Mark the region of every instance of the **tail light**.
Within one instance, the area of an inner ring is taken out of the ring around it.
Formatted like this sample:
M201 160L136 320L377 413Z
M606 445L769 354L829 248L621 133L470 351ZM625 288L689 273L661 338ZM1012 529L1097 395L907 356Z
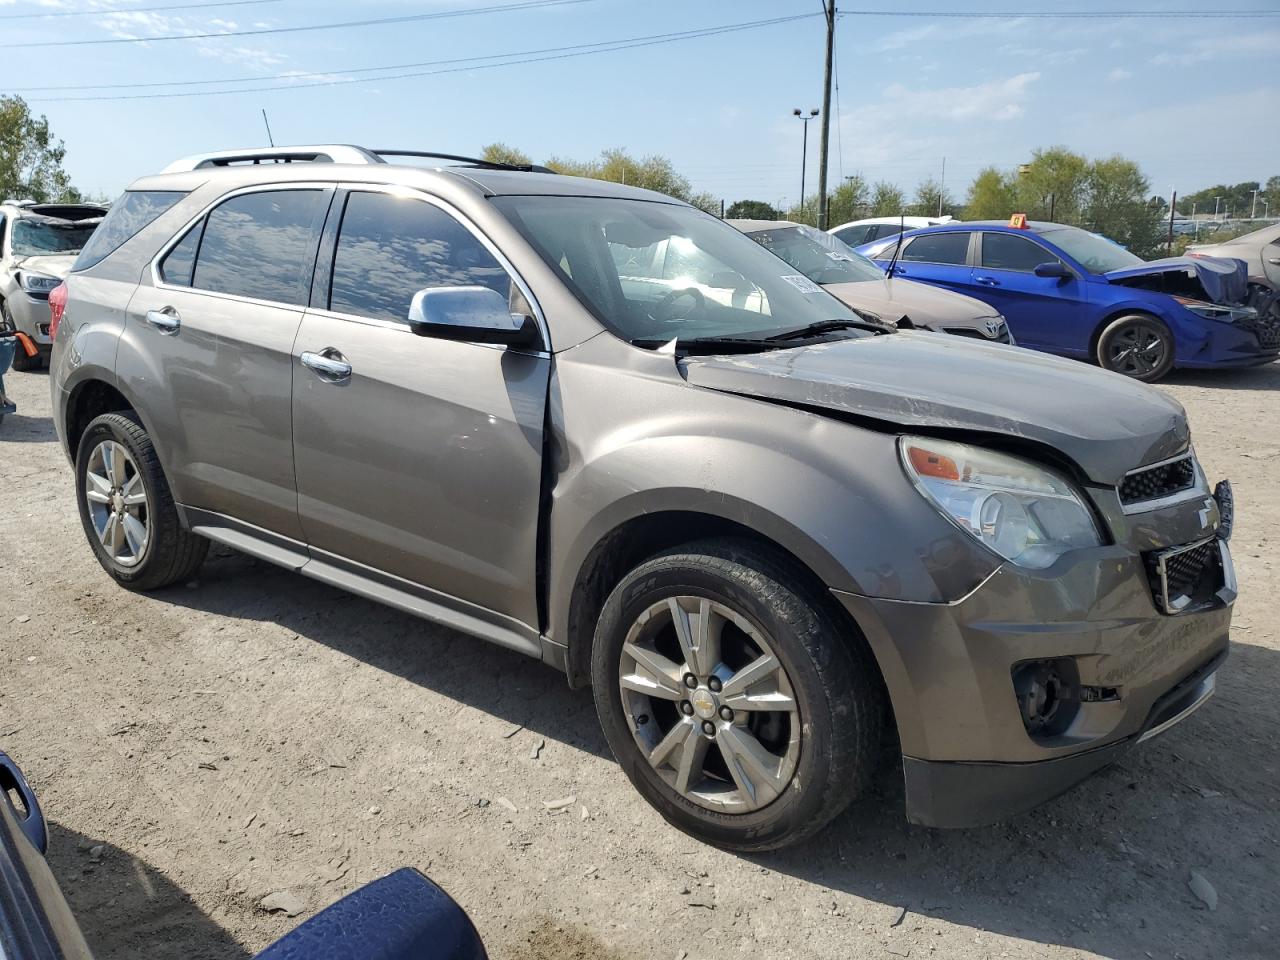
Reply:
M57 330L64 313L68 296L68 289L64 281L50 292L48 301L51 314L49 329L49 335L51 339L56 338Z

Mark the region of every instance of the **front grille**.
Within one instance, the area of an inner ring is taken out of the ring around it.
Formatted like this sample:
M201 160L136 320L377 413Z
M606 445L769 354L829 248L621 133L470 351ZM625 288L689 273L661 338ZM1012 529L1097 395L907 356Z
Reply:
M1175 460L1132 472L1126 476L1119 486L1118 491L1121 503L1126 505L1162 499L1192 488L1196 480L1196 471L1193 456L1189 453Z
M1273 316L1260 316L1237 321L1236 326L1252 333L1257 337L1260 347L1267 350L1280 349L1280 321Z
M985 342L996 342L1006 344L1010 342L1010 334L1007 326L1003 326L996 337L989 337L980 331L970 328L946 328L945 332L952 335L976 339Z
M1158 609L1167 614L1182 613L1204 608L1215 603L1225 582L1221 546L1216 538L1199 543L1148 554L1147 561L1154 601Z

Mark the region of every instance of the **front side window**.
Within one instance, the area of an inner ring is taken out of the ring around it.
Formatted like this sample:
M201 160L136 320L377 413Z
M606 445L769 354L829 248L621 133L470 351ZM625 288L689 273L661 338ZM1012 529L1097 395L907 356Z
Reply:
M348 197L335 252L329 306L333 311L366 317L404 322L415 292L428 287L482 285L510 297L511 281L504 268L478 238L446 212L424 201L381 193L353 192Z
M902 261L920 262L953 265L966 265L970 234L953 232L951 233L923 234L911 239L904 247L900 255Z
M1024 272L1033 272L1038 265L1060 260L1056 256L1030 239L1010 234L991 232L982 235L981 259L982 266L988 268Z
M113 204L106 216L81 248L79 256L72 267L73 272L89 268L104 259L182 199L187 194L177 191L129 191Z
M320 219L324 216L324 191L317 189L254 192L233 197L212 210L207 217L192 276L193 288L288 304L305 305Z
M858 325L859 318L814 282L734 228L695 209L679 205L606 197L504 196L492 201L527 239L577 298L605 327L623 339L650 348L672 340L687 341L703 338L744 338L756 340L837 319ZM849 336L865 335L854 329Z

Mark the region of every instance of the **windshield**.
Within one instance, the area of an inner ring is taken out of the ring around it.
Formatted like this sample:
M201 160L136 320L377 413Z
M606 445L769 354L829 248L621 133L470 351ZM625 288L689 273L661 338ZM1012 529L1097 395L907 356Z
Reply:
M1067 227L1041 232L1047 241L1057 246L1091 273L1101 273L1141 265L1145 261L1105 237L1076 228Z
M826 284L883 280L885 275L881 269L834 236L805 225L793 225L761 230L747 234L752 239L817 283Z
M757 339L834 320L858 324L860 318L820 287L732 227L691 207L617 198L510 196L493 200L581 301L607 328L627 341L644 341L644 345L711 337ZM860 331L848 331L847 336L867 335Z
M13 224L11 242L12 251L14 256L32 256L79 253L96 228L97 220L88 224L41 219L19 218Z

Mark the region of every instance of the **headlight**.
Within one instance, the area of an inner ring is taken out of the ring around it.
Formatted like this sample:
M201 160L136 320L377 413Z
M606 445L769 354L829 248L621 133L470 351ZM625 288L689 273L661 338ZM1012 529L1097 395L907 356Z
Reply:
M1212 303L1174 295L1175 300L1186 309L1202 317L1229 323L1233 323L1240 320L1253 319L1257 317L1257 310L1252 307L1239 307Z
M1016 457L970 445L921 437L903 437L899 442L904 468L922 494L946 517L998 555L1019 566L1042 570L1071 549L1101 545L1102 541L1089 509L1072 483L1050 469Z
M17 274L19 282L24 291L34 293L49 293L63 281L58 278L40 274L21 271Z

